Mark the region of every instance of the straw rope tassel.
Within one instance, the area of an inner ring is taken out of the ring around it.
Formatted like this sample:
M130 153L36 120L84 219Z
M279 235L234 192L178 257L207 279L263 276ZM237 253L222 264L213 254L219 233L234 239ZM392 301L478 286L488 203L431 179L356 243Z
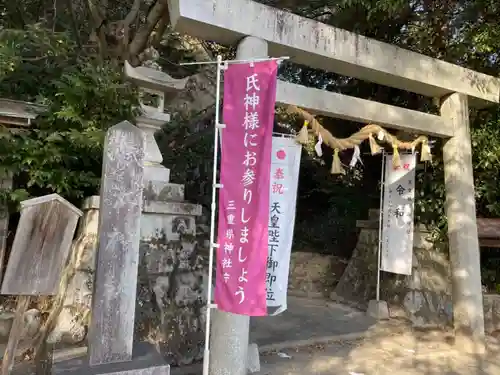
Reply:
M424 162L428 161L432 161L432 156L429 144L428 145L428 140L426 140L422 142L421 152L421 156L420 160Z
M335 148L337 149L334 149L333 162L332 160L331 174L344 174L346 173L344 169L341 164L339 156L339 149Z
M307 120L305 121L304 122L303 126L301 129L295 139L296 139L297 142L304 145L308 144L309 140L308 133L308 126L309 122Z
M373 136L374 135L370 133L368 137L369 139L370 150L372 155L375 155L380 153L381 152L381 148L376 141Z
M393 154L392 159L393 167L396 168L400 167L401 165L401 161L398 148L396 144L394 144L392 145L393 149Z

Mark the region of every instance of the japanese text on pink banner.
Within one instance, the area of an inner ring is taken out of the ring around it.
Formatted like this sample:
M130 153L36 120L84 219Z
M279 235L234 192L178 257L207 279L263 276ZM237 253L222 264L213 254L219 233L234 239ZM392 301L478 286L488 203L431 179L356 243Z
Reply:
M223 117L226 126L223 132L222 141L220 182L223 186L219 195L219 212L217 265L215 299L219 310L246 315L259 316L267 314L266 301L266 273L269 209L269 196L272 138L276 91L277 63L273 60L252 64L230 64L224 75L224 94Z

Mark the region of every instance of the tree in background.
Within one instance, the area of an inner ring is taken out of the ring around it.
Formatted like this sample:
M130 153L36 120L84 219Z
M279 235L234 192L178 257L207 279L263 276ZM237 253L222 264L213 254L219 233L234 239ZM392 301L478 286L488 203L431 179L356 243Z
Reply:
M92 0L68 1L24 0L19 2L1 1L0 9L0 96L18 100L33 101L47 106L47 110L27 133L13 134L3 131L0 143L0 165L15 175L15 190L3 192L4 198L14 203L29 196L58 192L77 204L81 199L98 191L101 169L102 146L105 130L121 120L133 120L138 100L137 91L122 79L122 62L128 59L133 65L146 64L156 66L159 55L167 56L164 60L207 59L205 46L187 37L180 37L167 31L169 21L166 1L98 1ZM192 109L204 106L203 90L197 90L197 80L208 80L208 70L197 76L195 70L182 70L175 64L170 64L170 74L192 75L190 89L179 98L178 111L184 110L185 118ZM197 94L203 100L197 101ZM182 103L189 103L186 109Z

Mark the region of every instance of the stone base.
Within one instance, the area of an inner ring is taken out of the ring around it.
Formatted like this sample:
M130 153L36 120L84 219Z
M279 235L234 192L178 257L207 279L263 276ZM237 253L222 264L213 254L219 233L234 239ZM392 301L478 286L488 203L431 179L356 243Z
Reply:
M147 375L170 375L170 366L166 364L162 356L150 344L135 344L132 361L94 366L89 366L87 354L79 352L76 356L54 361L52 368L52 375Z
M260 372L261 367L260 364L260 357L259 352L258 345L254 343L253 343L249 345L248 352L248 359L247 368L249 373L255 373Z
M159 165L146 165L144 169L144 177L145 187L147 187L147 182L150 181L164 181L162 182L167 183L169 182L170 174L170 170L162 165L158 164Z
M179 184L167 183L163 181L159 180L144 180L144 189L143 194L144 200L148 201L152 201L156 200L160 201L169 202L167 201L183 202L185 198L185 194L184 185Z
M369 316L378 320L385 320L389 319L389 312L388 305L386 301L378 300L380 301L374 300L370 300L368 305L367 314Z

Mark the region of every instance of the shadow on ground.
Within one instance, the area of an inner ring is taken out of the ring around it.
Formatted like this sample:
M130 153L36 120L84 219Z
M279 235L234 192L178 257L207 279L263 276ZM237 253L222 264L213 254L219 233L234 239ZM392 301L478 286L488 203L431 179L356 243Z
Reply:
M288 310L278 316L256 317L251 319L250 342L255 342L261 347L271 347L305 345L309 341L323 341L333 340L338 336L350 335L355 336L362 335L375 325L376 321L366 316L364 312L340 304L330 303L322 300L288 297Z

